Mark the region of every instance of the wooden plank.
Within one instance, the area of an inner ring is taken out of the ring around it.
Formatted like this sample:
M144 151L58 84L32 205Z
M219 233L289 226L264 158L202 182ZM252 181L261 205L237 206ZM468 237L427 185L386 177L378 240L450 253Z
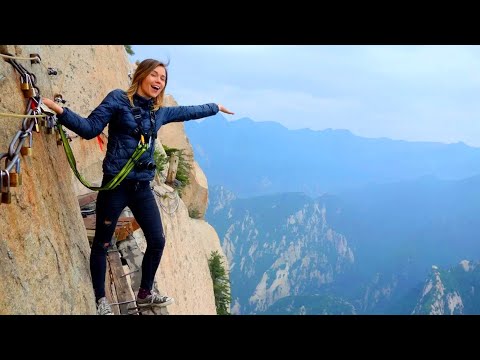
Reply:
M119 219L119 223L117 223L116 233L115 231L117 241L121 241L127 239L129 235L130 235L136 230L140 228L138 223L137 222L134 217L124 217Z
M123 268L124 274L129 274L124 276L127 282L129 291L130 291L130 296L133 298L135 298L135 294L133 290L131 275L133 273L129 266L130 265L123 265ZM129 304L129 307L132 307L136 305L134 302L133 304Z
M98 192L92 192L87 194L79 196L77 198L80 207L84 206L93 202L96 201L98 194Z
M117 302L121 302L130 301L136 299L131 295L132 291L124 275L123 267L121 261L119 252L116 251L108 253L108 260L111 270L113 276L113 280L115 287L116 292ZM121 315L122 314L128 314L128 307L130 307L132 303L127 303L119 305Z
M83 217L84 224L86 229L93 230L95 230L95 225L96 219L95 215L91 215L84 218Z
M115 286L112 280L113 276L111 267L109 263L109 261L107 261L107 266L105 282L105 293L107 300L109 304L115 303L119 302L116 295ZM115 316L120 314L120 310L118 305L111 305L111 308Z
M90 246L93 242L93 241L95 234L95 230L88 229L86 230L87 234L87 237L90 244Z
M137 222L134 217L120 217L117 222L115 232L115 238L119 241L124 240L131 234L136 230L140 228ZM96 226L96 219L95 215L91 215L83 218L85 227L87 230L95 230Z
M116 236L117 241L121 241L126 239L127 238L129 233L127 229L123 227L118 229L117 229L115 233L115 238Z

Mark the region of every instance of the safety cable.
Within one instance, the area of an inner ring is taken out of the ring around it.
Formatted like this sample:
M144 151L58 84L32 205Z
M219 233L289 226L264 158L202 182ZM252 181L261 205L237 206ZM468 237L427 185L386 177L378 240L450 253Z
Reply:
M38 56L30 57L22 57L10 55L0 53L0 57L11 59L26 60L36 60L40 61L41 60Z
M170 215L174 214L177 210L179 206L180 199L177 191L172 191L166 192L163 194L159 193L158 191L153 188L152 189L155 194L160 200L160 205L163 210L169 215ZM164 199L168 199L168 207L162 203L162 200L166 200ZM176 202L173 205L173 210L171 209L172 207L170 204L171 199L172 200ZM173 194L174 198L173 199L169 196Z
M0 113L0 116L3 117L23 118L44 118L48 116L44 114L31 115L27 115L8 113Z

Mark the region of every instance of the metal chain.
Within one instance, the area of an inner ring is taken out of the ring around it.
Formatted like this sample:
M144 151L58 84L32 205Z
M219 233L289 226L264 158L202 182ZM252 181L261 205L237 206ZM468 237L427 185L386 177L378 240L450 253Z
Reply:
M22 91L28 91L29 96L22 124L21 130L17 131L8 147L8 151L4 153L0 153L0 187L1 199L0 203L11 203L11 198L10 187L21 185L21 168L20 163L22 155L26 156L31 155L31 151L33 140L32 131L40 132L38 122L38 118L42 118L42 126L46 128L46 133L52 133L57 121L55 113L46 113L42 107L40 91L36 85L37 77L16 61L14 56L10 54L1 54L5 61L9 62L20 75L20 79ZM1 169L1 160L5 158L4 169ZM28 141L28 145L24 144Z
M160 193L152 187L152 189L155 194L159 199L161 208L169 215L173 215L177 210L179 206L180 199L177 191L175 190L166 192L163 194ZM161 202L166 200L164 199L168 199L168 205L165 205ZM175 201L174 202L173 206L171 205L171 201ZM173 199L171 196L173 193Z

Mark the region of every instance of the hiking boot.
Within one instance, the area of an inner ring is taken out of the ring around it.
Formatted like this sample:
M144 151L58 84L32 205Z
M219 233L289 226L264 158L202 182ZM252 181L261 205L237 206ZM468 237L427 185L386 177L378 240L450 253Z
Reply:
M109 303L107 301L106 297L103 297L99 299L97 305L97 315L114 315L114 313L113 313Z
M140 299L137 294L137 298L136 300L138 308L139 307L152 306L163 307L172 304L174 301L174 299L170 297L166 296L162 296L152 291L150 295L147 295L144 299Z

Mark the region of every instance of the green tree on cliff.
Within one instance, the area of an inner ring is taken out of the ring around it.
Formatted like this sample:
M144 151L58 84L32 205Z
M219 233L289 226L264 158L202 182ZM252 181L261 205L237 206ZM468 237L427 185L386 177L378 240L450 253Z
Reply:
M230 285L223 262L221 256L218 251L211 252L211 256L208 261L210 272L212 278L214 290L215 302L218 315L229 315L230 306L231 300Z

